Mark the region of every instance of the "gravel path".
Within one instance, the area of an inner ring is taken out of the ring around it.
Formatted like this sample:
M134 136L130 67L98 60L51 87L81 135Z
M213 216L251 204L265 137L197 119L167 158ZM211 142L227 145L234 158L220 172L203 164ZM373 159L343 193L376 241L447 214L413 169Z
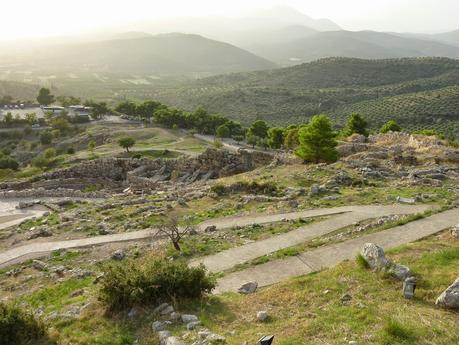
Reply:
M330 232L328 225L336 229L342 227L344 217L348 222L368 218L377 217L384 214L421 212L431 207L426 205L413 206L393 205L390 206L354 206L323 209L316 209L297 212L271 215L250 215L238 217L230 217L217 219L204 222L198 225L198 230L202 231L208 226L214 225L219 229L230 228L236 226L245 226L249 225L276 222L285 219L294 219L337 214L342 213L341 218L328 220L317 224L319 228L313 228L313 233L308 226L285 234L280 238L276 236L274 242L287 241L277 245L283 247L290 246L316 236L321 233ZM99 236L74 240L45 242L35 242L13 248L0 254L0 267L4 267L15 263L19 263L29 259L42 257L55 250L94 246L109 243L133 241L151 238L154 230L149 229L140 231L109 235ZM225 259L218 258L214 260L205 261L209 266L214 267L214 271L226 266ZM260 247L256 255L260 256L272 252L272 248L261 241ZM256 254L250 254L250 247L241 246L241 250L247 253L246 259ZM239 259L234 259L229 267L233 266Z
M194 260L190 265L195 266L203 263L210 272L219 272L227 270L235 266L274 252L306 242L314 238L322 236L357 222L367 219L380 217L393 214L409 214L427 211L431 206L421 205L417 206L399 205L390 205L388 206L356 206L328 209L330 210L316 210L304 212L303 217L330 215L340 213L342 213L329 219L301 227L292 231L248 244L226 250L216 254ZM261 218L256 221L258 223L278 221L282 219L297 219L300 213L294 213L278 216L270 216ZM246 223L254 222L255 218L245 218ZM227 219L225 225L234 225L231 220Z
M400 226L373 234L369 234L333 245L326 246L305 252L297 256L287 258L273 261L237 272L229 274L220 279L215 293L235 291L243 284L249 281L257 281L259 287L267 286L287 279L292 277L306 274L322 270L322 269L332 267L345 260L349 260L354 259L364 244L370 242L375 243L386 249L392 248L418 240L453 226L459 221L459 209L457 208Z

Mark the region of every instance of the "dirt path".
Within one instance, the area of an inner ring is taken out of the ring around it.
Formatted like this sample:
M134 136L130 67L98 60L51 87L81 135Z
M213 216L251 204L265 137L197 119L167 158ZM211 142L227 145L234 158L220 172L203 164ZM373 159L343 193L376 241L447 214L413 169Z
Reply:
M202 231L208 226L214 225L219 229L230 228L236 226L244 226L255 224L270 223L280 221L284 219L294 219L343 213L343 217L348 217L354 221L361 219L377 217L380 215L398 213L414 213L424 211L432 207L427 205L412 206L394 205L388 206L354 206L309 210L292 213L288 213L271 215L251 215L236 217L221 218L204 222L198 225L198 230ZM74 240L46 242L37 242L13 248L0 254L0 267L4 267L14 263L19 263L28 259L41 257L55 250L85 247L117 242L133 241L151 238L154 229L140 231L92 237ZM302 242L306 239L317 236L317 234L330 232L327 226L332 226L336 229L344 226L341 218L320 226L320 229L310 233L309 226L287 233L283 238L275 237L274 242L286 241L285 244L279 243L280 246L290 246L294 243ZM272 248L262 242L256 255L260 256L272 252ZM225 259L215 259L215 270L219 267L224 264ZM248 253L249 257L253 256L248 249L242 246L243 250ZM208 264L212 267L212 259Z
M249 268L245 270L229 274L220 279L217 286L216 293L235 291L244 283L250 281L257 281L260 287L267 286L285 280L289 278L314 272L334 266L343 261L354 259L357 254L365 243L371 242L379 245L386 249L392 248L418 240L453 226L459 221L459 209L456 208L451 210L381 232L366 235L353 239L305 252L297 256L277 260Z

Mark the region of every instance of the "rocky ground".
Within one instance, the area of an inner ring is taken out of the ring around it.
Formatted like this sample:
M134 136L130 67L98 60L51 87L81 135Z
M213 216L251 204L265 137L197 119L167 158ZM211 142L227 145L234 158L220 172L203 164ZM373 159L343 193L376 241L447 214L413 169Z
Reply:
M458 277L459 253L457 230L445 229L439 235L390 253L412 268L422 279L420 298L411 303L401 300L400 285L381 274L364 270L349 262L330 270L277 285L247 296L230 294L206 299L201 304L168 302L175 310L166 305L156 310L141 306L120 315L106 316L97 298L97 278L100 273L100 263L153 253L178 260L189 260L268 238L328 219L319 217L219 229L210 228L183 240L181 253L177 253L167 241L152 237L136 241L57 251L40 258L0 269L0 285L2 300L16 302L46 319L62 344L123 344L146 343L159 332L159 337L171 338L168 344L253 343L265 333L275 333L278 344L349 344L353 341L364 344L402 343L431 344L424 335L429 327L435 330L435 344L452 344L459 341L457 333L451 330L459 320L458 314L435 308L435 299ZM22 198L17 208L27 210L35 201L48 210L42 216L23 221L18 225L0 230L0 251L34 243L95 237L153 229L165 218L177 217L191 224L229 216L238 217L251 214L266 215L351 205L427 204L442 210L457 207L459 200L459 152L434 138L396 133L365 138L356 135L338 146L342 158L334 164L304 165L287 156L267 152L233 153L211 150L200 156L176 160L103 159L85 162L26 180L1 183L1 199ZM296 255L300 251L329 245L413 221L420 218L395 214L369 218L276 254L276 258ZM409 330L406 338L398 339L385 329L389 321L384 313L395 307L395 320ZM267 262L273 258L263 256L235 270ZM408 320L410 312L422 320L417 326ZM369 320L362 323L367 329L355 323L356 318ZM96 190L87 189L87 185L98 185ZM51 201L44 197L60 197Z

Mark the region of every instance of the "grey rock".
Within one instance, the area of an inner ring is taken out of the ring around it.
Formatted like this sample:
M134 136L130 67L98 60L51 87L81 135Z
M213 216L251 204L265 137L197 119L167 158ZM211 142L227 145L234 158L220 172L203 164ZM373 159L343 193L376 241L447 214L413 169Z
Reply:
M223 336L216 334L211 333L206 339L206 340L211 342L214 343L224 343L226 342L226 338Z
M207 226L204 231L206 233L216 232L217 231L217 227L214 225L210 225L212 226Z
M157 307L152 311L155 313L161 313L162 311L168 307L169 307L169 304L167 303L163 303Z
M169 317L171 321L177 321L181 319L181 314L177 312L172 312Z
M165 324L163 322L159 321L154 321L152 324L152 329L153 331L158 333L158 332L166 330L165 329Z
M120 261L124 259L126 255L124 251L120 249L118 250L113 253L112 254L112 259Z
M37 270L42 271L46 269L47 268L47 264L44 262L40 260L33 260L32 266Z
M451 231L451 235L456 238L459 238L459 224L454 227L453 228Z
M244 294L249 294L253 293L257 290L258 286L258 283L256 282L248 282L244 284L238 289L238 291L239 293Z
M34 227L30 229L30 231L26 233L26 236L27 240L30 240L42 237L48 237L52 236L52 233L48 230L44 228L36 228Z
M166 344L166 340L171 336L171 333L169 331L163 330L164 331L160 331L157 333L160 340L161 345L165 345Z
M409 267L402 265L398 264L394 264L390 267L389 272L392 276L401 281L405 281L405 280L413 275Z
M201 322L199 321L196 321L192 322L188 322L186 326L187 330L193 330L201 324Z
M383 248L382 248L375 244L371 243L366 243L361 250L361 254L366 261L372 269L381 269L386 268L390 266L390 261L386 259Z
M412 198L406 198L398 196L397 196L396 200L398 203L405 204L414 204L416 203L416 199Z
M169 305L169 306L164 309L160 312L161 315L165 315L170 314L174 312L174 308L173 307Z
M185 314L181 315L182 322L186 324L193 322L195 322L199 321L198 317L196 315L188 314Z
M257 312L257 321L263 322L267 320L269 316L268 315L267 311L261 311Z
M173 336L171 336L167 338L165 342L165 345L185 345L185 342L181 339L177 337Z
M451 285L438 297L436 301L436 305L449 309L459 309L459 278Z

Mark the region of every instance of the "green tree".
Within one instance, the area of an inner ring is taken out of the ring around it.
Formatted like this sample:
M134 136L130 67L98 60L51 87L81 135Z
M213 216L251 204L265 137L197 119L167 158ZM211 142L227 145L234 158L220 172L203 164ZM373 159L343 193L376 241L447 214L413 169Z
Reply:
M53 103L54 101L54 97L51 93L49 89L45 88L41 88L37 97L37 101L38 101L40 105L47 106Z
M368 128L367 130L368 124L367 122L360 114L356 113L352 113L343 131L343 134L347 137L355 133L363 135L366 137L369 135Z
M11 124L13 121L13 116L11 112L9 112L4 116L3 121L7 124Z
M316 115L311 120L307 126L303 127L299 130L299 146L295 152L297 156L305 161L318 163L322 161L325 162L332 162L336 161L338 157L338 153L336 149L337 143L335 139L336 135L332 128L330 120L326 115Z
M56 153L57 154L55 149L53 148L48 148L43 154L44 158L48 159L48 160L53 158L56 157Z
M260 138L265 138L267 137L267 133L269 128L266 122L262 120L256 120L249 129L249 133Z
M103 117L103 115L107 114L111 111L110 110L105 102L95 102L91 100L87 100L84 105L92 108L91 111L91 115L93 119L99 119Z
M292 150L296 149L299 145L299 139L298 135L299 129L298 127L292 127L294 128L287 129L287 132L285 136L284 142L284 146L289 149Z
M257 143L259 139L260 138L254 135L249 132L248 133L246 137L247 144L252 145L252 148L254 148Z
M216 132L216 137L221 138L227 138L231 135L230 130L227 125L224 124L217 127Z
M381 133L395 132L399 132L402 130L400 126L393 120L391 120L389 121L381 127L380 132Z
M267 142L269 146L270 147L274 149L279 149L282 147L284 140L284 129L279 127L273 127L268 130L268 140Z
M132 116L132 115L136 115L137 110L137 106L134 102L130 101L126 101L122 102L116 106L115 110L120 113Z
M125 149L126 149L127 152L131 152L128 150L135 145L136 141L131 137L123 137L125 138L121 138L118 142L121 147Z
M27 113L25 116L26 121L30 124L32 125L37 123L38 121L38 119L35 113Z
M269 145L268 143L268 139L266 138L258 138L257 142L257 146L258 146L266 150L267 149Z

